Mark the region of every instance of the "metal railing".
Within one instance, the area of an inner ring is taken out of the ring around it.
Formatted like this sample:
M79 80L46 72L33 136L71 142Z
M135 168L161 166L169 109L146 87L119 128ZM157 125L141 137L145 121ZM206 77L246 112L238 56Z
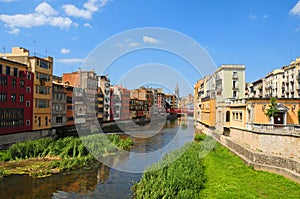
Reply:
M268 124L250 123L246 123L246 128L250 130L253 130L265 132L283 133L292 134L299 134L300 136L300 125L289 124L283 125L285 124Z

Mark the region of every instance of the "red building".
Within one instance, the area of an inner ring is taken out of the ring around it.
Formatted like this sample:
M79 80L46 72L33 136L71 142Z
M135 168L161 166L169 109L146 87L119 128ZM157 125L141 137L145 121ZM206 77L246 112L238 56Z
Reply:
M130 119L130 111L129 107L130 99L130 90L129 90L125 88L122 87L120 88L121 92L121 120L126 120Z
M33 96L34 74L31 72L27 71L27 65L12 61L6 59L0 58L0 135L20 132L31 131L33 122Z

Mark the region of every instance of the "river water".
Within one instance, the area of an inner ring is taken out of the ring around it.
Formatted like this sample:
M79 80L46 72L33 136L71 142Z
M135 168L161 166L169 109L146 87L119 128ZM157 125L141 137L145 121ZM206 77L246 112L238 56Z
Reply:
M166 153L183 146L184 144L193 140L194 133L193 120L188 118L187 121L187 129L180 125L180 121L168 121L162 130L154 136L147 138L142 138L138 136L132 137L134 144L129 153L126 155L114 158L114 168L109 167L99 162L93 166L52 175L52 176L40 179L35 179L25 175L16 175L5 177L0 184L0 199L12 198L21 199L34 198L38 199L47 198L105 198L114 199L132 198L133 194L130 187L141 178L142 174L141 173L133 172L126 172L118 170L118 165L126 165L129 167L139 166L140 167L145 168L157 161ZM151 160L141 160L139 156L133 154L152 152L160 149L164 149L156 156L151 158ZM127 135L121 135L125 137Z

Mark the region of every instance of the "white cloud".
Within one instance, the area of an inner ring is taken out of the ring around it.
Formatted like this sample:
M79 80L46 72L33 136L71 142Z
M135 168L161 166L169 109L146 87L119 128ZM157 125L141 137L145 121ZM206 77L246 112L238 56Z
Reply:
M263 19L269 18L269 15L263 15Z
M67 54L70 53L70 49L62 48L60 52L63 54Z
M139 43L135 42L131 42L130 44L129 42L129 47L136 47L140 45Z
M292 15L299 15L300 17L300 0L299 0L294 7L290 10L289 14Z
M79 25L78 23L74 22L73 21L73 26L77 28Z
M35 8L35 11L40 14L47 15L45 16L57 15L57 13L48 3L44 2L40 4Z
M160 42L158 40L152 37L147 36L143 36L143 39L144 43L154 44L158 44Z
M8 31L8 33L14 35L18 35L20 31L20 29L16 28L15 28L10 31Z
M90 19L92 15L92 12L88 10L80 9L75 6L71 4L65 4L67 5L63 5L63 8L65 12L68 16L71 16L81 18Z
M0 14L0 20L4 22L6 26L10 27L12 30L16 28L17 27L29 28L39 26L48 25L56 27L60 27L62 29L67 29L71 26L72 22L72 21L69 17L54 16L58 14L57 13L50 5L44 2L43 2L36 7L34 13L24 14L18 14L12 15Z
M91 28L92 28L92 25L89 23L84 23L84 27Z
M84 59L76 58L70 58L68 59L57 59L56 62L68 64L76 63L80 63L84 61Z
M67 15L69 16L76 17L80 18L91 19L93 13L98 11L108 3L108 0L87 0L89 1L85 2L82 9L75 6L76 5L70 4L66 4L62 6L62 7Z

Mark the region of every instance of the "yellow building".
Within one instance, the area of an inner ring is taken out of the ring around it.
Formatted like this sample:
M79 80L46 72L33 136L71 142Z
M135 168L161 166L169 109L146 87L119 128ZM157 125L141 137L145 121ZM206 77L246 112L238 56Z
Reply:
M279 99L275 102L277 102L277 107L275 107L279 110L278 112L274 118L270 120L265 114L268 108L270 103L270 99L248 99L247 102L247 124L299 124L298 121L298 111L300 108L300 99Z
M215 127L216 121L216 101L215 99L207 98L203 98L200 103L200 116L199 121L203 124L209 127Z
M178 100L176 96L177 95L169 94L165 94L166 104L167 102L167 107L171 108L172 109L177 109L178 107Z
M29 71L34 72L34 84L33 107L33 130L38 130L51 128L51 118L52 96L52 85L53 63L53 58L51 57L42 58L34 56L30 56L30 52L26 49L21 47L13 47L11 53L0 54L2 56L7 59L22 63L28 66Z

